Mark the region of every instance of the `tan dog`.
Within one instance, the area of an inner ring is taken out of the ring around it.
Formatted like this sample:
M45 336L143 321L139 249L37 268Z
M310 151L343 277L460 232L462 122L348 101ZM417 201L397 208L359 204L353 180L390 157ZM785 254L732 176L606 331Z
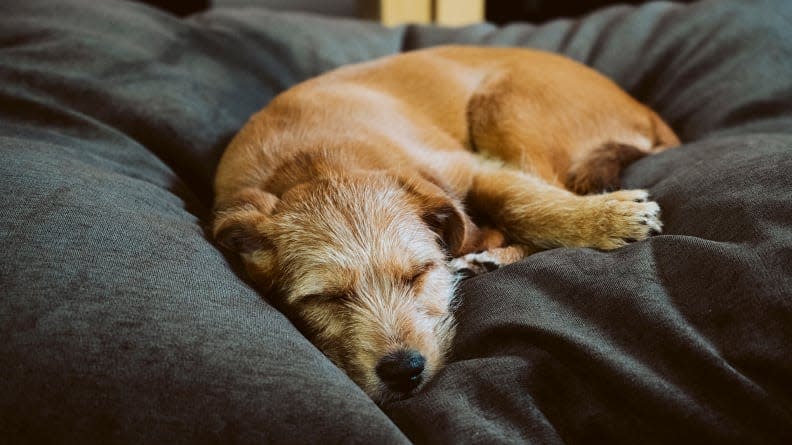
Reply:
M679 144L674 132L656 115L596 72L563 57L533 50L462 47L438 47L342 68L303 83L281 94L249 121L226 150L217 171L214 234L220 243L240 253L256 286L298 324L306 335L376 401L410 396L441 367L454 330L450 307L460 269L475 273L515 261L537 250L564 246L613 249L660 230L659 208L642 189L585 195L617 187L621 168L639 157Z

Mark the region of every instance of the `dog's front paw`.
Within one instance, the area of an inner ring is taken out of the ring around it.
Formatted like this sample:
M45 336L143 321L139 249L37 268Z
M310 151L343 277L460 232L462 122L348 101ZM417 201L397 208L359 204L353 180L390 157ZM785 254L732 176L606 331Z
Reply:
M454 273L463 280L478 275L495 270L501 266L499 259L497 256L488 251L482 251L484 252L472 253L453 259L449 264Z
M653 234L662 232L662 223L660 219L660 207L656 202L648 200L648 193L643 190L623 190L616 192L597 196L599 202L599 211L595 210L598 217L593 227L595 232L592 237L593 247L605 250L615 249L628 243L645 239Z

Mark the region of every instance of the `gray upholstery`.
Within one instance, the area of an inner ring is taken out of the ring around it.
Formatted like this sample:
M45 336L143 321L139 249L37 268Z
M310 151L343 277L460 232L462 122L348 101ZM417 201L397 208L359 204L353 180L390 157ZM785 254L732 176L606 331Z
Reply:
M458 29L423 27L381 28L374 24L268 11L255 7L219 8L182 20L135 2L18 0L0 3L0 276L0 435L8 443L186 443L338 442L553 443L789 443L792 438L792 225L792 4L786 1L709 0L686 6L663 3L606 9L576 21L556 21L545 25L475 26ZM464 283L453 362L417 397L379 408L245 282L237 267L205 235L213 172L226 143L250 115L287 86L335 67L409 49L450 42L537 47L563 53L599 69L664 116L686 142L682 147L635 163L624 176L626 187L648 187L664 209L665 234L609 253L585 249L556 249Z

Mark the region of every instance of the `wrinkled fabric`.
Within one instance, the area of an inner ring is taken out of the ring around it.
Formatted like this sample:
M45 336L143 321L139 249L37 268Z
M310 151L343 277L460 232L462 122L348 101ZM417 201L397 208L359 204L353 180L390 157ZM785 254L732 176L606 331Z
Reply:
M792 4L785 1L706 0L688 6L663 3L604 9L578 20L560 20L541 25L383 28L371 23L274 12L254 7L219 8L181 19L135 2L25 0L0 3L0 331L0 438L11 443L527 443L792 443L792 82ZM450 43L532 47L562 53L598 69L662 115L682 137L683 146L639 161L624 172L624 187L648 188L663 210L664 234L611 252L558 248L465 282L460 291L459 326L450 365L418 396L379 408L246 283L233 259L224 257L207 237L212 177L223 148L249 116L290 85L339 66L412 49Z

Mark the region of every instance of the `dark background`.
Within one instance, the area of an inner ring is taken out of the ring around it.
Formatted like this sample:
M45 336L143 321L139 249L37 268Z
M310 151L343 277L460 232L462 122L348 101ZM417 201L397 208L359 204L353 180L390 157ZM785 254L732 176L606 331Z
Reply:
M519 21L539 23L556 18L567 17L577 17L604 6L622 4L646 4L649 0L492 0L486 0L486 20L498 24ZM302 11L334 16L356 17L360 0L334 0L328 1L314 0L150 0L140 0L180 15L186 15L207 9L210 5L235 6L247 4L263 5L276 10ZM696 0L678 0L677 3L691 3Z

